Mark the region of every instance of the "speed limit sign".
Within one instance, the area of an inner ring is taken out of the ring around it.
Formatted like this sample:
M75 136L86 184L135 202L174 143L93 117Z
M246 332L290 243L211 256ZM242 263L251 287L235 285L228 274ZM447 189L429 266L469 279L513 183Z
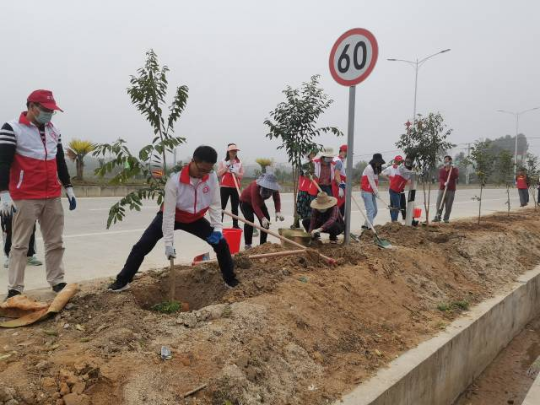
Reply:
M377 61L378 55L378 44L373 34L368 30L361 28L356 28L348 31L341 35L332 48L329 61L330 71L333 78L340 84L346 86L354 86L360 83L366 79L372 71Z
M373 70L378 58L378 44L373 34L368 30L361 28L355 28L346 32L338 38L331 50L329 61L329 66L332 77L341 85L349 87L348 135L347 145L349 150L346 165L346 187L345 210L345 243L350 243L351 219L352 183L354 144L354 129L356 85L365 80Z

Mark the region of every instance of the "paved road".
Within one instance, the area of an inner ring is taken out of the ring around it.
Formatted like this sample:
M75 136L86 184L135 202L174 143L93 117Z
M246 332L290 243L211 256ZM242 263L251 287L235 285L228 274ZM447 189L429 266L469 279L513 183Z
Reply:
M114 276L121 268L132 246L138 239L157 211L154 203L147 200L141 212L129 213L124 221L107 230L105 226L109 207L119 198L81 198L75 211L71 212L67 210L67 200L63 201L66 212L65 239L66 252L64 257L67 281L74 282L102 277ZM209 245L188 234L178 231L175 236L175 243L179 262L189 263L196 255L209 251ZM478 203L472 199L480 190L469 189L457 191L452 218L459 218L477 215ZM506 194L504 189L489 189L484 191L483 214L505 209ZM44 273L44 266L26 268L26 289L42 288L47 286ZM160 242L148 256L143 264L142 270L166 266L168 262L164 256L164 245ZM284 225L288 227L292 222L292 194L282 194L283 212L286 218ZM358 232L363 220L359 212L353 204L352 225L353 232ZM0 294L7 289L7 270L0 266ZM379 203L381 211L376 219L376 224L382 224L390 220L388 210L382 209ZM514 210L518 205L517 190L511 190L511 203ZM43 242L38 234L38 258L43 259ZM434 207L437 192L432 192L431 201ZM355 192L355 197L363 207L359 193ZM385 191L381 194L388 203L389 198ZM283 224L271 224L274 230ZM231 222L226 220L225 226L232 226ZM421 193L416 199L423 201ZM269 241L276 241L272 236ZM273 212L272 202L270 211Z

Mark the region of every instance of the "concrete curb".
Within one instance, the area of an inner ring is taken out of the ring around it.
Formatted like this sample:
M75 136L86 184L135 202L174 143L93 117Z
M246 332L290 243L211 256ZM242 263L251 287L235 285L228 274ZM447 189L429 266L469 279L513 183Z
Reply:
M404 354L391 363L388 368L380 371L376 376L359 386L335 404L359 405L451 405L456 399L493 360L502 349L522 330L524 326L540 313L540 266L520 276L509 293L502 294L475 307L463 317L453 322L445 331Z

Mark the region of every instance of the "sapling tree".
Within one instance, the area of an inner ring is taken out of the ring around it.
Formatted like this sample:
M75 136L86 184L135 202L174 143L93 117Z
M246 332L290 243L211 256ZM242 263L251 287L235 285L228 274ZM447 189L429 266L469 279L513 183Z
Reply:
M268 158L258 158L254 160L259 165L261 169L260 172L262 174L266 173L267 167L271 166L273 164L273 160Z
M535 210L536 212L538 203L536 197L536 188L538 187L539 181L538 161L538 157L530 153L527 153L525 161L526 165L527 174L529 179L529 188L533 188L531 189L534 203Z
M146 53L146 61L144 67L139 69L136 76L131 76L130 86L127 90L132 102L146 119L152 128L151 142L134 154L129 149L123 139L119 139L112 143L98 144L92 154L99 158L109 158L106 162L96 170L96 174L102 177L110 173L115 173L110 183L116 185L125 183L131 179L143 176L146 180L146 186L130 193L115 204L110 208L107 223L107 229L113 224L124 219L127 209L140 211L143 199L156 199L158 206L162 204L164 196L164 186L167 180L168 169L167 164L167 154L172 152L176 147L185 142L185 138L174 135L174 127L186 106L188 95L188 86L179 86L175 90L171 103L167 106L166 101L168 85L167 74L169 70L167 66L160 67L155 51L151 50ZM163 111L168 109L168 115Z
M320 150L323 146L316 143L316 138L325 133L331 133L337 136L344 135L336 126L317 127L317 122L320 117L330 106L333 102L319 86L319 75L313 75L309 82L304 82L301 87L297 89L287 86L283 93L286 97L286 101L281 102L264 122L268 129L267 138L280 140L281 144L277 149L285 149L288 157L288 161L293 167L293 184L294 194L293 207L294 217L297 218L296 205L296 197L302 160L311 152Z
M414 124L407 124L407 131L400 136L400 140L395 145L407 155L414 158L418 170L422 173L421 180L424 198L424 205L426 217L426 223L429 224L429 210L431 193L431 175L436 169L441 157L450 149L456 145L449 142L448 137L452 134L452 129L448 129L441 114L439 113L429 113L427 117L423 117L419 114Z
M473 167L476 173L476 175L480 184L480 195L473 197L473 199L479 201L478 224L480 224L481 216L482 196L484 188L493 172L495 163L491 151L491 147L492 141L488 140L483 141L477 141L471 149L470 155L467 159Z
M76 139L70 140L70 142L66 150L66 154L69 159L75 162L76 166L76 179L83 181L84 159L87 155L93 151L95 147L93 142Z
M508 216L510 215L511 204L510 195L510 188L513 183L513 172L514 166L513 157L512 153L507 150L501 150L497 157L497 169L500 175L500 181L505 185L507 194L507 199L506 203Z

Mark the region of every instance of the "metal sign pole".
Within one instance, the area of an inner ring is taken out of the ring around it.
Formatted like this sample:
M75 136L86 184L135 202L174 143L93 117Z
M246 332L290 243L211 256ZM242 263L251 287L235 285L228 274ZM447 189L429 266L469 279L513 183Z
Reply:
M348 141L347 139L348 152L346 170L346 189L345 212L345 244L350 243L351 203L353 180L354 133L355 105L355 94L356 86L351 86L349 89L349 102L348 125Z

